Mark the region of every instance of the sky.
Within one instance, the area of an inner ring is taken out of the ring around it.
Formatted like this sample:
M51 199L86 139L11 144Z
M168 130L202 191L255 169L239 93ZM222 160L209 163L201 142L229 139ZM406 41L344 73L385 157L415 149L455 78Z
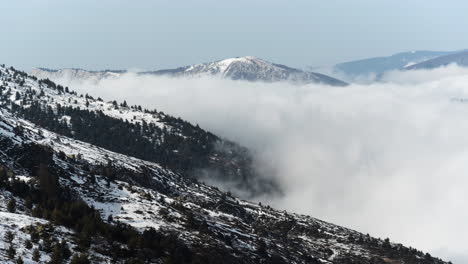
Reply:
M107 80L96 85L71 86L78 90L154 107L182 117L258 151L262 165L274 165L287 189L286 198L274 201L276 206L311 215L420 248L462 263L468 262L468 247L463 239L467 236L465 202L468 198L465 190L468 153L465 148L468 143L467 106L455 100L468 98L466 69L450 68L408 73L388 73L386 82L338 88L316 86L308 87L286 87L282 84L251 84L202 80L195 82L138 78L129 74L117 80ZM468 48L467 20L468 1L402 0L385 1L365 0L287 0L238 0L234 1L206 0L92 0L71 1L63 0L19 0L0 3L0 62L26 71L34 67L61 68L74 67L94 70L111 69L163 69L233 57L249 55L296 67L329 65L341 62L414 50L456 50Z
M22 0L18 1L3 1L0 5L0 33L2 37L0 44L0 62L25 70L35 67L61 68L74 67L96 70L109 69L163 69L239 56L256 56L275 62L297 67L330 65L340 62L413 50L456 50L468 47L468 36L464 31L468 26L465 12L468 8L468 1L404 0L385 1L365 0L334 0L322 1L300 0L241 0L231 1L209 0L83 0L79 1L63 0Z

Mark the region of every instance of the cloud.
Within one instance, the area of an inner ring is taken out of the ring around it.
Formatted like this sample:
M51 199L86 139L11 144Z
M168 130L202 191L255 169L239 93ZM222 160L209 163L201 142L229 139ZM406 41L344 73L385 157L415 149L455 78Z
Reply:
M156 109L184 118L218 134L236 141L255 150L258 169L278 179L285 192L283 197L268 197L268 203L279 208L306 214L377 236L384 237L430 252L434 255L459 261L468 260L466 238L468 234L466 202L468 197L468 104L463 101L468 98L468 69L450 66L436 70L386 73L381 80L385 82L337 87L314 85L298 86L281 83L266 84L208 78L176 79L138 75L130 73L117 78L105 79L97 83L58 81L76 90L109 99L118 99Z

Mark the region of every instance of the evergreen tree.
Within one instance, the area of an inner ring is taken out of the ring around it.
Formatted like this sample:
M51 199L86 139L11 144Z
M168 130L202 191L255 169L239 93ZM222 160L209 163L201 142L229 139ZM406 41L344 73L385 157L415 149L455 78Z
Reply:
M11 243L9 247L7 250L7 255L9 259L14 259L16 255L16 250Z
M91 263L87 255L85 254L75 254L72 259L70 263L71 264L91 264Z
M33 243L37 244L38 243L40 238L38 233L34 228L32 231L31 229L30 235L30 239Z
M257 253L261 256L266 256L267 252L267 246L264 240L260 239L258 242L257 249Z
M50 173L46 165L42 163L39 166L38 176L39 178L39 184L42 190L51 198L52 198L56 197L58 188L58 180L55 176Z
M25 207L29 209L32 209L33 205L32 199L29 195L25 200Z
M18 256L18 258L16 260L16 264L24 264L24 262L22 258L23 257Z
M32 254L32 260L33 260L37 262L39 262L39 261L41 257L40 250L39 252L38 248L35 248Z
M33 245L32 244L31 240L29 239L28 238L25 242L25 248L27 249L31 249Z
M4 233L6 234L4 236L5 242L6 240L9 244L10 243L14 240L15 236L13 232L12 231L8 231Z
M13 198L11 198L7 204L7 210L12 213L15 213L16 211L16 200Z
M64 259L63 257L61 248L59 244L57 243L58 244L54 245L52 252L51 259L49 263L50 264L60 264L62 263Z

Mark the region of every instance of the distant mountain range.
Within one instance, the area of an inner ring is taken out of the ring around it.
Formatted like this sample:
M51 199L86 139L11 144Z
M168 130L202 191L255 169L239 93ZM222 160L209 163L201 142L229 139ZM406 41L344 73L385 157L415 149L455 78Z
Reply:
M446 66L452 64L456 64L460 66L467 67L468 65L468 51L464 51L458 53L441 56L428 60L422 62L405 68L405 69L409 70L426 69L432 69L441 67Z
M335 86L347 86L347 82L319 73L290 67L280 64L273 63L256 57L248 56L224 59L223 60L180 67L180 68L135 72L139 75L167 76L177 78L196 78L206 76L211 76L224 79L239 80L254 82L289 82L297 84L305 84L314 83ZM336 64L333 68L334 72L350 77L370 75L381 76L386 72L394 70L404 70L431 69L454 64L462 66L468 66L468 50L448 51L424 51L403 52L385 57L376 57ZM40 79L48 79L59 82L66 80L79 80L95 82L107 78L115 78L127 72L126 70L112 70L92 71L75 68L54 69L36 68L30 73Z
M241 80L255 82L276 82L285 81L300 84L316 83L335 86L346 86L347 83L329 76L323 74L292 68L284 65L272 63L259 58L248 56L244 57L231 58L218 61L187 66L177 68L143 72L138 72L138 74L147 74L160 76L183 77L194 77L211 76L235 80ZM54 70L42 68L37 68L32 71L33 75L39 78L48 78L52 80L56 80L65 77L75 79L97 80L120 75L126 71L113 71L109 70L101 71L90 71L79 69L62 69Z
M385 57L377 57L341 63L334 66L334 70L345 74L349 76L369 75L370 74L380 75L387 71L405 69L414 69L413 65L419 64L442 56L442 57L454 55L459 53L462 51L413 51L409 52L404 52Z

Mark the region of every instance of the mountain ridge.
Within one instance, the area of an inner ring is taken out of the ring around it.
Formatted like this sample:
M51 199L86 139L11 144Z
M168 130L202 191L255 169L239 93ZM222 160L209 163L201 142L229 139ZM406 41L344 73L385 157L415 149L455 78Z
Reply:
M413 64L421 63L421 62L441 56L456 53L461 51L439 51L419 50L417 51L402 52L387 56L375 57L345 62L337 64L333 67L336 71L345 73L350 76L354 76L374 74L378 76L388 71L395 70L400 70Z
M441 56L428 60L419 63L408 67L405 67L405 70L412 70L429 69L433 69L441 67L450 65L451 64L455 64L462 67L467 67L468 65L468 51L462 51L464 52L459 52L452 54Z
M280 64L273 63L251 56L245 56L226 59L212 62L197 64L170 69L165 69L153 71L146 71L136 72L140 75L146 75L178 77L190 78L208 76L226 79L249 81L254 82L258 81L263 82L290 82L298 84L305 84L312 83L336 86L347 86L345 82L323 74L305 71ZM65 77L80 79L84 79L99 80L103 78L114 77L127 71L88 71L80 69L63 69L53 70L41 68L36 68L32 70L32 75L42 78L47 78L54 80Z

